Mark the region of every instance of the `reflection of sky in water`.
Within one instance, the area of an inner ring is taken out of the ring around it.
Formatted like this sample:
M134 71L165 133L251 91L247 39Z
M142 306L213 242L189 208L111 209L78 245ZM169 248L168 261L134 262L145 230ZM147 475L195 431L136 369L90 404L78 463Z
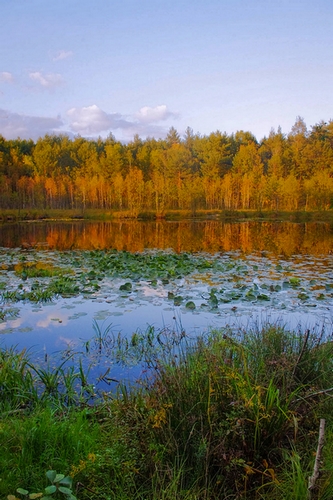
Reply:
M255 255L240 259L240 267L237 272L233 269L224 273L199 273L164 284L159 280L155 284L144 281L133 281L131 291L119 291L120 285L129 280L105 277L101 283L101 289L92 295L70 299L57 299L52 303L34 304L18 302L4 306L19 310L19 316L10 318L0 323L0 346L15 346L19 349L28 348L37 359L41 360L60 352L73 351L84 352L85 346L95 334L93 326L96 321L102 333L109 325L115 335L119 333L130 338L133 333L139 331L144 332L149 325L159 329L166 328L184 330L190 338L210 328L232 327L239 328L278 322L290 329L320 328L324 325L331 334L333 319L333 255L323 257L303 256L288 260L277 260ZM141 372L141 367L122 367L112 365L113 377L137 377ZM102 355L95 357L92 372L97 378L109 365L109 361ZM246 300L245 295L250 290L267 295L269 300ZM219 306L212 308L209 302L211 290L215 288ZM296 276L300 278L300 287L284 286L286 281ZM183 298L181 305L177 307L168 297L170 292ZM185 308L186 301L193 301L196 307L193 311ZM242 299L229 298L233 293L242 290ZM310 295L307 300L300 299L300 292ZM226 260L232 256L223 255L219 258ZM318 300L320 293L325 298Z
M20 348L33 346L45 349L50 353L65 348L69 345L79 347L94 336L93 320L97 321L102 331L110 325L113 332L128 336L139 330L144 331L149 325L158 328L182 328L191 336L210 327L216 328L228 326L239 327L252 324L278 321L290 328L295 328L299 325L306 327L312 327L325 323L329 327L332 323L332 309L326 304L322 307L311 308L299 310L299 303L290 301L287 311L271 304L234 303L220 304L216 310L209 310L199 304L196 310L192 311L186 309L184 305L175 308L173 302L161 297L161 291L156 298L151 290L148 295L154 300L148 301L128 299L109 301L108 298L95 300L83 299L60 299L51 304L43 304L38 307L32 304L16 304L20 311L19 316L0 323L1 345L16 345ZM281 298L278 303L286 299L287 291L281 291Z

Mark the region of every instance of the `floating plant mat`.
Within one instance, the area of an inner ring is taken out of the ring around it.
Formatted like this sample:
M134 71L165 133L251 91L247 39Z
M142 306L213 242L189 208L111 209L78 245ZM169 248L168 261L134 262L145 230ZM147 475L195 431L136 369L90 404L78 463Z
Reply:
M298 323L332 325L333 297L333 256L295 256L289 259L279 258L268 253L255 253L246 256L238 252L212 254L197 253L193 254L156 251L133 253L122 251L32 251L26 252L16 249L0 249L0 334L5 343L27 347L35 347L48 352L65 348L81 349L93 335L93 320L105 328L112 324L113 331L129 338L137 331L143 331L151 324L157 329L172 326L176 320L186 332L192 334L206 328L239 325L263 315L269 320L279 318L290 328L296 327Z
M163 301L189 309L206 308L217 311L227 304L237 307L241 303L269 303L272 307L286 309L332 306L333 293L333 259L331 255L323 257L302 256L287 260L271 257L267 254L245 256L235 253L229 253L210 255L149 251L142 253L135 253L111 251L41 252L26 252L4 249L0 253L0 295L2 304L26 301L37 303L57 300L57 297L70 297L85 296L126 307L131 301L134 307L145 301L159 304Z

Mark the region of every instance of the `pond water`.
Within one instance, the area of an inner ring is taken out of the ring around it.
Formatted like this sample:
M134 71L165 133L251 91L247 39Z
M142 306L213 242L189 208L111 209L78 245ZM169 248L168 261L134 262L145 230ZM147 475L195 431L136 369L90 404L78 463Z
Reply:
M109 380L136 379L145 368L136 349L139 337L150 335L163 346L184 337L191 338L212 328L239 328L278 322L288 328L323 329L331 334L333 317L333 226L326 223L305 223L248 221L228 223L215 220L205 221L171 221L71 222L38 222L3 224L0 228L0 346L28 348L36 363L52 360L57 353L80 353L90 359L91 375L100 381L107 372Z

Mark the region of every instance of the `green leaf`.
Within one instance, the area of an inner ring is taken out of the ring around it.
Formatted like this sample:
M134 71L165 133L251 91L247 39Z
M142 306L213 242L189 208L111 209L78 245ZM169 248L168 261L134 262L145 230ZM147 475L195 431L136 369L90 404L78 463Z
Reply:
M132 290L132 284L130 282L126 282L126 283L120 286L119 289L119 290L124 291L128 291Z
M67 486L67 487L71 488L72 486L73 479L69 476L67 476L60 480L59 485L63 486Z
M17 493L24 495L28 495L29 491L25 489L21 488L17 488Z
M188 301L190 302L187 302L185 307L188 309L192 310L196 309L195 303L192 301Z
M179 306L183 300L183 297L181 296L178 296L174 297L174 304L175 306Z
M60 486L59 489L60 492L66 495L71 495L72 493L71 489L70 489L66 487Z
M46 486L45 491L44 489L46 495L51 495L56 492L57 489L55 485L51 485L47 487Z
M258 294L257 299L260 300L269 301L270 299L270 297L268 295L264 294Z
M54 483L58 483L60 481L65 477L64 474L57 474L54 480Z
M50 482L54 483L53 482L57 474L55 470L50 470L46 472L46 476L50 481Z
M215 294L211 292L210 295L209 300L211 304L213 307L217 307L218 301L218 300Z

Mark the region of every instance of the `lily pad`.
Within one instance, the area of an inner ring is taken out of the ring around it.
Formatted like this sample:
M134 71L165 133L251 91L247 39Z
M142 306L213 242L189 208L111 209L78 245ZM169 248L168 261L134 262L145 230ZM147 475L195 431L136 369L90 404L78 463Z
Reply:
M270 301L270 297L266 294L263 293L259 294L258 293L257 299L259 300L266 301Z
M181 304L183 301L183 297L178 295L179 296L175 296L174 299L174 305L177 306L181 305Z
M187 302L185 307L188 309L192 310L196 309L196 306L194 302L192 301L188 301L190 302Z
M123 284L119 287L119 290L124 291L131 291L132 289L132 283L128 282L127 282Z

